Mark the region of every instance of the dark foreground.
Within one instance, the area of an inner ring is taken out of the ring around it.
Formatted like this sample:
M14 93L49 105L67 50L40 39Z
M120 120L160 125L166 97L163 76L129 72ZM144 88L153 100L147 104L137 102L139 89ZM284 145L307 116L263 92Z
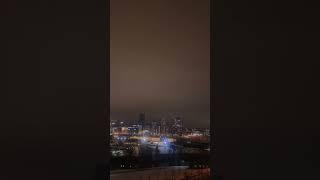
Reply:
M178 180L182 180L186 179L190 180L195 179L200 179L205 180L209 179L210 174L210 170L208 168L204 169L191 169L186 166L172 166L170 167L165 167L149 168L145 169L127 170L115 170L110 172L110 179L113 180L122 180L126 179L135 180L145 180L143 179L150 180L163 180L167 179Z
M147 156L137 157L132 156L116 157L118 158L113 157L111 160L110 167L111 170L137 169L146 168L165 167L172 166L187 166L190 168L208 168L209 166L209 158L208 154L185 154L179 155L175 154L177 155L160 155L155 158L151 156Z

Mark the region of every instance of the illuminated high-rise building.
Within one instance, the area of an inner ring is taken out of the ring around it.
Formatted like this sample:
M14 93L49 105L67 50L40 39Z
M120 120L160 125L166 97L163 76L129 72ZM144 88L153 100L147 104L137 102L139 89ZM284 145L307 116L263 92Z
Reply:
M140 113L139 116L138 125L141 126L141 130L144 130L145 128L145 113Z
M167 129L169 128L166 127L167 125L166 121L163 117L160 122L160 126L161 132L159 133L164 134L168 133L167 132Z
M154 121L153 121L151 123L151 129L152 133L156 135L160 134L160 122Z
M173 134L178 135L182 135L183 127L183 123L181 117L176 117L173 119L172 132Z

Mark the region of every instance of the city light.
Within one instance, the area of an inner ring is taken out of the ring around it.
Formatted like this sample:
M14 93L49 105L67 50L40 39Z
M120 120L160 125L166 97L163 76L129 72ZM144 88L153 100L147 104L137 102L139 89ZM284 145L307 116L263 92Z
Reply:
M141 139L142 143L146 143L147 142L147 138L145 137L144 137Z
M210 151L209 145L207 140L211 138L208 137L209 131L204 129L189 129L185 128L178 132L176 127L180 125L175 125L165 124L158 127L153 127L150 125L143 127L141 125L131 124L125 121L119 121L119 123L115 123L110 129L112 139L111 146L111 153L112 159L119 162L116 168L126 169L139 168L139 163L137 167L131 164L137 163L136 159L143 157L147 157L151 154L150 158L152 157L151 161L157 162L158 157L163 162L168 161L164 158L168 155L177 154L178 159L169 163L179 166L182 164L195 168L203 168L205 165L194 164L185 159L181 159L180 153L185 154L202 154L202 156L206 156ZM121 160L121 158L125 158L130 156L132 160ZM144 164L142 166L148 166L150 165Z

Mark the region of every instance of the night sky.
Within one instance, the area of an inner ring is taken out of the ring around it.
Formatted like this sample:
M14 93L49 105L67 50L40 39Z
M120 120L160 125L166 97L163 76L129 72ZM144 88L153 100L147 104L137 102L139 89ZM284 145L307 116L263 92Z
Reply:
M111 0L110 4L111 12L110 18L111 24L110 41L110 62L111 76L110 81L111 95L111 119L128 120L132 120L137 119L140 112L145 112L147 120L159 119L163 116L174 115L180 115L184 120L185 126L190 127L209 127L210 119L210 11L209 0L134 0Z

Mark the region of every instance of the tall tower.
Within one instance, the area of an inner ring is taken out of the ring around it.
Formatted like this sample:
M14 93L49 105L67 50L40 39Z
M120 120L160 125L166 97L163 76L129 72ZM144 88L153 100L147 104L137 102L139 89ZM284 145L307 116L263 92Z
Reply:
M165 118L162 118L160 121L161 130L161 134L166 134L167 132L167 127L165 126L167 126Z
M144 112L139 114L139 119L138 123L142 128L143 131L145 127L145 113Z
M181 135L183 127L183 123L181 117L175 117L174 122L174 128L175 134L177 134Z

